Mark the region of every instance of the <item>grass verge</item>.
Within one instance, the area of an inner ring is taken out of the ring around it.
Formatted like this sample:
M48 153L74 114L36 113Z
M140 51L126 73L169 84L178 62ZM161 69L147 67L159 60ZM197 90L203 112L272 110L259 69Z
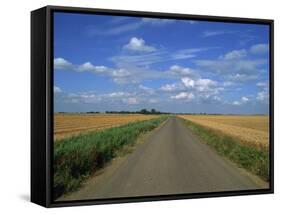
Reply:
M96 132L84 134L64 139L58 140L54 143L54 160L53 164L54 174L54 197L55 199L64 194L75 190L80 186L81 182L91 174L101 168L113 158L116 157L125 146L133 145L136 141L137 137L144 133L148 132L159 126L163 122L167 119L167 116L163 116L155 119L144 121L129 123L125 125Z
M262 150L253 146L248 146L242 143L237 139L223 134L189 121L185 120L186 125L197 135L206 143L212 147L221 155L229 159L235 163L239 166L257 175L266 181L269 181L269 151L266 149Z

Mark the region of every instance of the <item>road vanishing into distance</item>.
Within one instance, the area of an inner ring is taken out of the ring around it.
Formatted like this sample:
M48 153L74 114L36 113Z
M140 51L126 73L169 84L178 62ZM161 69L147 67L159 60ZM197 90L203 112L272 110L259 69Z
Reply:
M161 195L187 193L210 192L241 190L269 188L267 183L239 168L229 161L219 156L215 151L205 144L185 126L182 120L172 116L165 124L155 130L145 139L143 143L137 144L132 152L123 157L115 159L111 164L91 178L76 192L58 199L61 200L73 200L124 197Z

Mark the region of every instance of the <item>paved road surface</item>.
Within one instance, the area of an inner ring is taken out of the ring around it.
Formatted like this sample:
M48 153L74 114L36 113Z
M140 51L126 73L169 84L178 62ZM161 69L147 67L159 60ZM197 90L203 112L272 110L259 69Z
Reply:
M183 123L179 118L170 118L163 126L156 130L146 139L144 143L137 145L133 152L120 159L116 160L102 172L85 183L85 185L78 191L72 194L62 198L59 200L88 199L136 196L170 194L184 193L207 192L267 188L267 184L238 168L233 164L219 156L210 148L199 140Z

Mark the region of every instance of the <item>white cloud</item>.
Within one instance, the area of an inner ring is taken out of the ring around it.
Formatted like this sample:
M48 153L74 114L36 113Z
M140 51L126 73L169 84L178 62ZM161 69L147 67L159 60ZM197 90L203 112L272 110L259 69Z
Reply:
M242 50L234 50L229 52L224 55L219 57L219 59L230 60L235 60L240 59L246 57L247 53L248 52L244 49L240 49Z
M206 47L204 48L192 48L182 49L178 50L171 54L171 58L175 60L183 59L187 59L196 57L197 56L196 54L198 53L207 51L212 49L216 49L219 47Z
M147 52L152 52L156 51L156 48L152 46L146 45L144 40L142 38L132 37L129 42L128 44L124 45L124 49L130 50L130 51Z
M226 80L233 81L247 81L256 79L258 76L257 74L262 72L262 68L259 66L265 65L267 61L268 60L262 59L256 59L252 60L243 58L243 51L241 52L231 52L225 55L224 56L214 60L194 60L195 64L207 70L218 74L223 75ZM229 60L231 59L236 59L234 60Z
M181 80L185 87L189 88L193 88L195 84L195 81L192 79L188 77L185 77L181 78Z
M131 31L132 31L136 30L144 25L144 22L140 21L136 21L138 22L122 23L122 24L114 22L113 21L114 26L105 26L107 27L97 29L97 28L95 25L93 28L89 28L88 30L88 34L92 36L101 35L112 36L117 35ZM112 25L112 22L111 23Z
M156 91L152 88L141 85L139 85L139 89L150 95L154 94L155 92Z
M175 84L166 84L160 87L161 92L162 91L169 92L173 92L178 90L182 88L179 84L173 83Z
M102 73L108 71L108 68L105 66L95 66L94 68L94 72L98 73Z
M256 85L257 87L266 88L268 87L268 83L266 82L258 82Z
M89 62L85 62L85 63L79 66L78 67L78 71L82 71L80 72L86 71L90 71L94 69L94 66Z
M207 49L199 48L194 48L190 49L183 49L178 51L174 54L171 56L175 59L181 59L192 58L196 56L195 53L197 53L205 50Z
M61 98L64 102L69 103L88 103L86 104L92 103L96 103L100 101L100 97L96 95L92 92L84 92L80 93L72 93L64 94L64 96L65 97Z
M109 59L118 65L126 65L131 64L139 66L145 66L159 62L170 60L165 51L157 51L155 52L141 52L141 55L139 51L136 55L132 55L132 53L129 54L131 55L119 55L111 57L111 58Z
M129 97L131 98L126 98L122 99L123 103L130 105L134 105L139 104L139 100L138 99L134 97Z
M233 31L230 31L218 30L216 31L206 31L203 33L203 37L210 37L222 35L227 34L232 34L237 32Z
M125 97L131 95L129 93L125 92L111 92L113 93L103 94L102 97L115 98Z
M256 98L259 102L267 104L269 101L269 95L268 90L264 90L262 91L257 93L257 97Z
M249 101L249 98L248 98L244 96L241 98L241 100L244 104L245 103Z
M105 66L96 66L89 62L86 62L80 65L76 65L62 58L55 58L54 61L54 68L60 70L66 70L78 72L85 72L87 71L95 73L101 73L110 72L111 69L110 69Z
M185 92L180 92L180 93L174 96L169 97L172 99L183 99L187 101L189 101L193 99L195 98L193 97L195 97L193 93Z
M61 93L62 91L59 87L55 86L54 87L54 94Z
M112 73L113 77L120 77L118 78L122 77L126 77L130 76L130 72L128 70L121 68L116 70L115 71L114 69Z
M263 54L268 52L269 50L269 44L255 44L257 45L253 45L250 49L250 52L254 54Z
M233 105L241 105L239 101L235 101L234 100Z
M187 67L183 67L176 65L174 65L170 67L170 71L176 74L183 75L190 75L194 73L193 69Z
M137 81L139 77L137 74L140 74L140 70L139 72L138 69L134 69L130 68L131 69L121 68L110 68L102 65L98 65L96 66L89 62L86 62L80 65L76 65L71 63L67 61L62 58L58 58L54 60L58 64L57 69L66 69L66 66L67 67L69 71L80 72L91 72L95 74L107 76L111 77L113 81L119 84L129 83L127 82L129 81L132 83Z
M237 106L248 103L250 100L248 97L244 96L242 97L241 98L239 101L234 101L232 104Z
M127 22L132 18L125 18L121 17L124 19L118 19L112 20L108 23L111 25L107 25L103 28L97 29L95 25L94 27L88 30L89 35L106 35L110 36L117 35L128 32L137 30L138 29L145 26L154 26L159 27L163 26L167 24L171 24L175 21L170 19L149 18L143 18L139 20L135 21ZM187 22L191 23L189 24L193 24L196 22L191 20Z
M229 79L233 81L239 81L241 82L253 80L257 79L258 77L259 76L255 75L242 74L239 73L234 75L229 75Z
M174 21L176 20L169 19L153 18L142 18L142 22L144 22L146 24L157 25L161 25L159 26L172 23L176 22Z
M214 89L211 89L216 86L217 86L217 82L210 79L200 79L196 81L195 84L197 90L203 92L209 91Z
M73 69L73 67L72 63L71 63L66 60L62 58L55 58L54 61L54 69L60 69L62 70Z
M218 48L216 47L209 47L205 48L198 48L182 49L174 51L168 51L164 49L164 48L149 52L141 51L135 51L121 55L120 54L115 56L110 57L109 59L118 65L131 64L133 64L139 66L145 66L161 62L173 61L178 60L192 58L197 57L197 53L210 50L211 49ZM126 45L122 47L125 48Z

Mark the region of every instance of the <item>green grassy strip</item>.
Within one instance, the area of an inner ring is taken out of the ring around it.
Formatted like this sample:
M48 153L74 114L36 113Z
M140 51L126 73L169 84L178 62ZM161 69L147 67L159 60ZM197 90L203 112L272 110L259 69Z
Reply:
M120 152L125 145L133 145L136 141L137 137L144 133L152 130L158 126L167 119L167 115L159 118L143 121L130 123L125 125L96 132L82 134L77 136L59 140L54 143L54 198L57 198L65 193L76 190L84 179L97 170L103 167L105 163L109 162L113 158Z
M189 121L185 120L186 125L197 135L206 143L212 147L221 155L229 159L243 168L259 176L266 181L269 181L269 154L268 150L262 150L258 148L252 146L248 146L242 143L237 139L226 135L220 134L212 130L202 126Z

